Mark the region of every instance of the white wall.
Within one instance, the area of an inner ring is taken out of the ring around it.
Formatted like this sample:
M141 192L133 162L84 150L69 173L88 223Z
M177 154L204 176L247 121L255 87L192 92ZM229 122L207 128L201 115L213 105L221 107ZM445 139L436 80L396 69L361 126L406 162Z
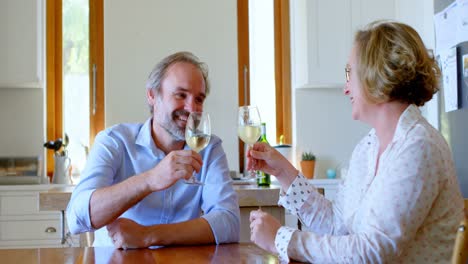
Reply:
M210 114L212 119L213 133L223 138L223 145L226 152L231 170L238 170L238 150L236 128L238 96L237 65L237 8L235 0L205 0L201 1L183 0L160 1L148 0L142 0L135 2L120 0L106 0L104 8L105 82L105 127L122 122L144 122L149 116L145 98L145 83L148 75L153 67L159 60L173 52L184 50L191 51L207 63L210 70L209 74L212 87L211 92L206 101L205 108Z
M33 88L0 88L0 157L25 156L43 156L44 150L42 145L44 141L44 123L43 110L44 106L43 99L43 89Z
M44 109L44 68L42 51L44 47L43 26L45 4L43 0L24 0L20 1L10 0L6 1L2 0L0 4L0 41L0 68L2 72L0 76L0 157L11 157L44 156L45 151L43 145L45 140Z
M296 100L296 118L297 118L295 130L296 138L296 152L298 156L304 151L312 151L317 157L315 172L314 173L316 178L326 178L325 173L328 168L336 169L338 166L346 165L348 162L354 147L358 142L371 128L361 122L352 120L351 115L351 105L348 97L343 95L342 89L328 88L315 88L313 89L297 89L295 94ZM300 161L300 155L296 160Z

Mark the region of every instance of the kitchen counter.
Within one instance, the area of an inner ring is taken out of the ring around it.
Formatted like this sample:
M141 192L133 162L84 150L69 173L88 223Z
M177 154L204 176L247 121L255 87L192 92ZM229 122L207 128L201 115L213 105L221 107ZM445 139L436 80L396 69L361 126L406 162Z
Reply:
M27 191L36 190L45 191L56 188L63 188L71 185L59 184L24 184L16 185L10 184L12 185L0 185L0 191L4 192L11 191L16 191L14 192L21 191Z
M261 206L262 210L271 214L280 221L283 226L285 222L285 215L284 208L278 206L277 203L279 196L280 186L276 185L272 185L269 187L259 187L255 184L238 184L234 183L234 190L237 192L241 216L241 235L240 242L250 242L250 235L249 220L250 212L257 209ZM39 193L39 211L61 211L63 216L66 209L72 193L74 186L59 185L45 190ZM64 222L66 220L62 218Z
M65 211L69 202L74 186L56 186L43 192L39 192L39 211Z
M234 184L234 190L237 192L239 200L239 207L246 207L271 206L277 206L277 202L279 197L280 185L272 185L269 187L259 187L255 184L246 184L238 185ZM39 209L42 211L60 211L65 210L70 199L74 186L66 185L45 185L49 187L44 189L44 191L39 193Z

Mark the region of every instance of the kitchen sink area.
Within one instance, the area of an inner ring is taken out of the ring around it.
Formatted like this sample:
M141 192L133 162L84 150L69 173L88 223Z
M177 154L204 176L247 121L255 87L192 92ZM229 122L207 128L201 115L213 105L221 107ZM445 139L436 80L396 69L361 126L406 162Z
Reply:
M42 166L41 159L38 157L0 157L0 185L22 185L37 184L41 184Z

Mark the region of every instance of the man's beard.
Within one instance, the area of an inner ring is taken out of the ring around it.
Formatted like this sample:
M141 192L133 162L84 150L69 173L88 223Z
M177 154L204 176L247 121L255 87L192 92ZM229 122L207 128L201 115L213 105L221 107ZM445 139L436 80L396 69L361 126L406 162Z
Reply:
M177 120L179 116L186 116L185 120L187 120L188 116L190 113L188 111L184 110L179 110L173 112L170 117L170 119L168 115L165 115L159 123L161 127L165 130L177 141L185 141L185 129L181 128L177 125L175 120Z

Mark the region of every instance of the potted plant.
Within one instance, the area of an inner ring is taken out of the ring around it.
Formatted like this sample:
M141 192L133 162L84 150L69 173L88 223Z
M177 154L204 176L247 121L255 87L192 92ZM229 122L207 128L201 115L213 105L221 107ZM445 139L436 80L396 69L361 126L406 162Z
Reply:
M312 179L314 176L315 161L316 159L315 155L311 152L303 152L302 155L302 159L300 163L301 166L301 170L304 176L308 179Z

